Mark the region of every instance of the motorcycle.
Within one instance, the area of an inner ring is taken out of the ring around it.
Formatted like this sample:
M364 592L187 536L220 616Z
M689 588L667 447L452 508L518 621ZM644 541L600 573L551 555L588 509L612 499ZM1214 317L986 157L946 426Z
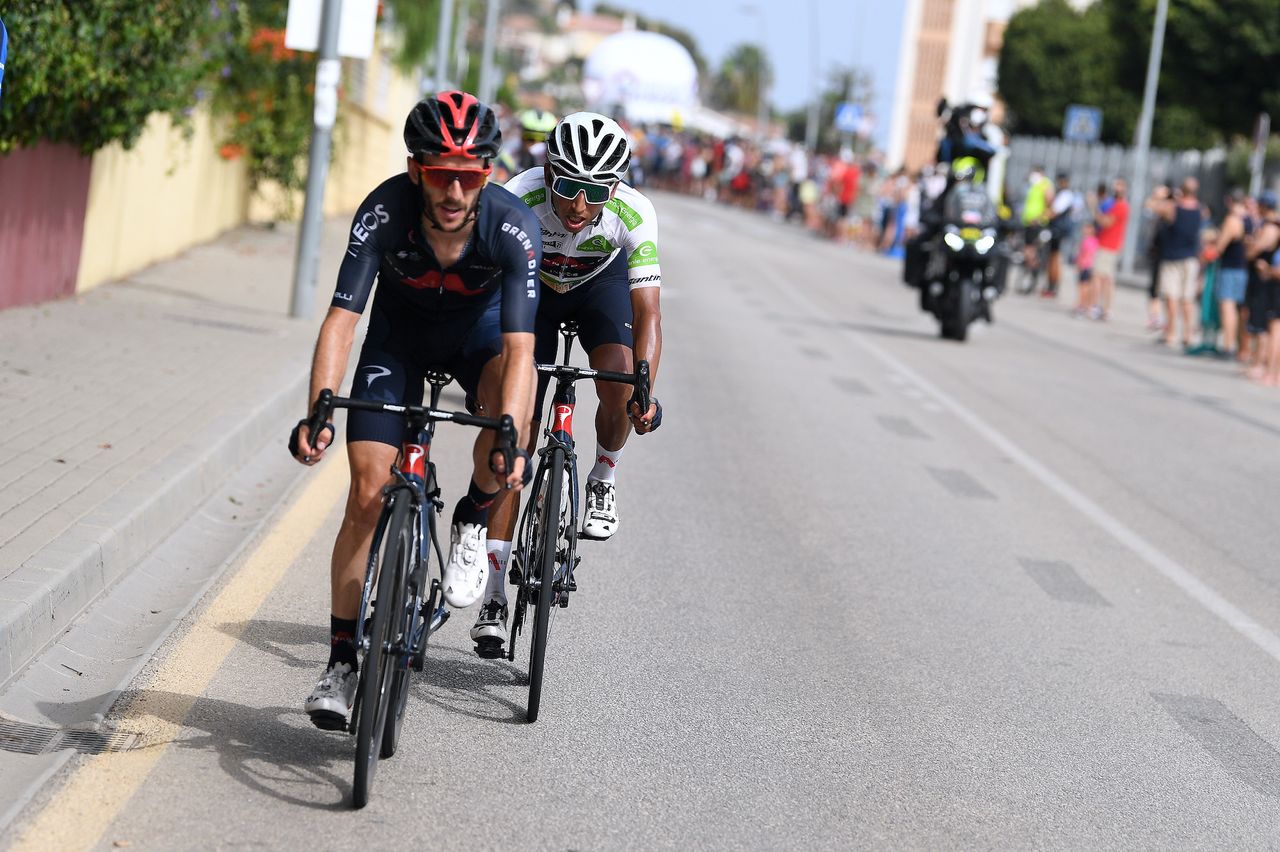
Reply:
M1001 240L1000 225L995 208L983 187L958 181L942 196L940 221L930 235L909 252L904 274L908 281L919 288L921 309L934 315L940 321L940 334L944 339L966 341L969 326L980 317L989 323L994 321L992 306L1003 290L1009 259Z

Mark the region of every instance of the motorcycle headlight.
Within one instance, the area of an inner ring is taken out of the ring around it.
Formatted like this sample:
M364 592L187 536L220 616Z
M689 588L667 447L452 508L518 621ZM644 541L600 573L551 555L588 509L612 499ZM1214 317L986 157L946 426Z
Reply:
M958 252L963 250L965 246L965 241L958 233L950 232L944 235L943 239L948 248Z
M988 235L982 237L975 242L975 249L980 254L985 254L993 248L995 244L995 237Z

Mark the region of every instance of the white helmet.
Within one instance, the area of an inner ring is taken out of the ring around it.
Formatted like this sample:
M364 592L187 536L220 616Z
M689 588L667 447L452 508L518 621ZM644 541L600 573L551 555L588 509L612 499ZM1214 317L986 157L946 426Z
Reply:
M631 155L630 144L624 131L615 121L601 114L589 112L577 112L564 117L548 135L546 146L548 161L553 168L566 175L597 183L609 183L626 178Z

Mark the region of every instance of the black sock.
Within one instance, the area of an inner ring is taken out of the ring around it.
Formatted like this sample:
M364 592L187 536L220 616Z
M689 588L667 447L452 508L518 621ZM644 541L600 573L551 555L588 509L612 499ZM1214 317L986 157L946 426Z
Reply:
M488 509L499 492L485 493L473 480L470 484L467 494L458 501L452 517L452 524L476 524L487 526Z
M355 639L357 624L355 619L341 619L331 615L331 650L328 664L330 668L337 663L345 663L351 666L353 671L358 671L358 661L356 652Z

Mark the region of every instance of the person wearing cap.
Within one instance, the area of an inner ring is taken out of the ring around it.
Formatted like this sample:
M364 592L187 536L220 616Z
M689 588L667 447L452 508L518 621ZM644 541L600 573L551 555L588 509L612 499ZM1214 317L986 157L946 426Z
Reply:
M577 321L579 339L593 369L631 373L636 359L649 361L651 381L656 386L662 349L658 236L655 207L645 196L625 182L632 156L630 140L616 121L595 112L577 112L563 118L547 137L547 164L518 174L506 185L535 215L542 235L542 293L537 319L535 360L539 363L555 362L561 322ZM597 381L598 406L595 417L596 453L586 481L581 539L606 541L620 526L616 494L616 473L629 433L647 434L662 423L662 407L655 395L647 412L630 403L631 386ZM478 656L499 657L507 640L506 566L511 553L518 501L505 494L495 505L487 549L491 571L479 617L471 631ZM540 375L529 449L531 453L548 378Z
M446 370L493 415L510 414L521 437L528 434L534 384L534 323L540 293L536 276L543 254L536 219L518 197L487 180L502 142L495 112L470 94L446 90L422 100L408 114L404 130L408 170L384 181L367 196L353 218L333 300L319 332L311 373L309 410L322 390L341 387L358 320L368 307L369 323L350 391L350 397L411 406L422 403L426 372ZM403 440L403 418L384 412L349 411L347 449L351 486L331 559L330 659L303 707L317 728L343 730L358 686L357 617L367 557L381 509L381 496ZM469 607L479 596L486 582L484 553L488 506L503 488L519 490L529 457L522 454L507 471L490 431L476 436L469 490L454 507L450 549L443 577L445 601L454 608ZM315 465L335 439L332 423L313 436L301 420L289 444L299 462Z

